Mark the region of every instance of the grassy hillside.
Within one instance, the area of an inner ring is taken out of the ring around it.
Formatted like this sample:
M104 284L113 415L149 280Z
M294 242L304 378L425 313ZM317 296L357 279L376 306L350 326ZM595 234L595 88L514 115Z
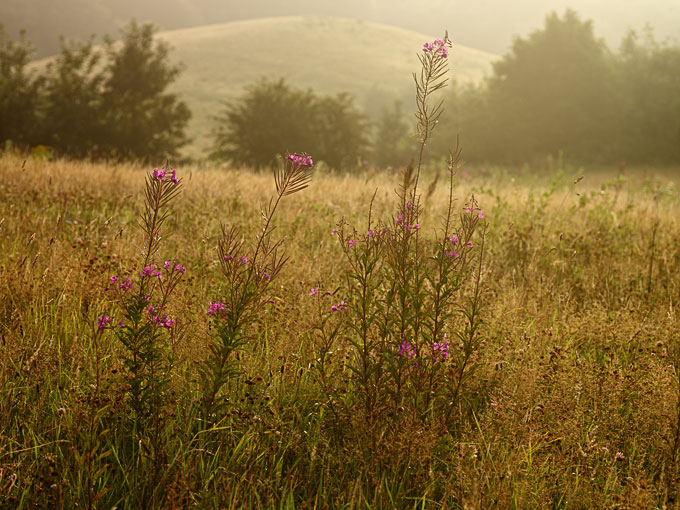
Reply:
M203 426L198 371L206 362L211 331L206 310L224 287L215 249L221 221L241 227L248 248L261 230L259 207L275 189L269 175L180 167L184 191L172 204L172 237L164 238L160 261L175 257L187 268L167 307L177 322L157 340L173 353L173 367L154 435L132 426L128 384L117 327L97 332L96 317L116 312L117 293L105 290L114 274L138 280L144 239L136 225L143 206L144 168L23 160L5 155L0 162L0 324L3 352L0 362L0 467L3 473L0 507L16 508L130 507L309 508L495 508L670 508L678 489L678 413L679 321L675 307L680 287L677 188L651 176L589 176L574 185L576 175L549 180L468 169L454 193L459 205L474 191L488 223L482 279L482 323L463 395L447 428L438 425L437 416L419 417L396 410L369 425L363 410L359 380L352 370L351 331L336 340L338 350L332 359L337 375L322 385L318 362L324 351L318 314L347 294L342 289L334 298L310 296L310 288L344 289L349 264L331 229L342 216L361 229L375 188L374 218L388 219L395 211L396 176L378 172L361 177L316 175L308 189L282 202L275 224L291 259L272 284L273 299L262 306L260 320L248 327L249 340L235 360L240 372L224 391L230 397L214 429ZM447 205L448 189L440 184L425 199L420 231L424 242L431 240ZM358 319L359 301L350 301L350 309L329 317L329 327ZM146 493L147 505L134 504ZM454 360L441 366L457 369Z
M396 97L412 102L412 72L419 68L416 52L424 42L435 37L383 25L344 18L298 16L250 20L159 33L158 37L170 43L174 49L171 57L184 63L185 68L173 89L187 101L194 115L189 131L195 140L190 152L198 153L206 149L213 116L222 101L232 100L243 92L245 86L263 77L273 78L284 77L292 85L325 93L352 92L359 106L371 113L378 112L381 105L388 105ZM494 55L473 49L455 45L451 53L451 68L455 79L462 81L478 81L490 70Z

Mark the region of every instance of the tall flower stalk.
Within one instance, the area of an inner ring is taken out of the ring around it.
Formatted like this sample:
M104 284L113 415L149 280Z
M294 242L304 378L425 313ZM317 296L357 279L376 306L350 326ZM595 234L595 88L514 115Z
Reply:
M223 225L221 238L218 248L219 262L223 278L220 298L209 304L208 311L211 321L211 340L209 346L210 354L200 369L200 382L202 390L202 413L205 426L209 427L220 419L227 402L221 393L230 378L239 372L237 363L233 358L233 354L244 346L249 338L248 328L257 321L260 314L271 298L270 287L288 259L280 251L281 241L272 242L272 219L282 199L305 189L310 182L313 159L304 154L288 154L274 172L276 192L262 212L263 226L253 250L249 251L237 228Z
M426 426L451 427L455 416L464 399L465 385L472 371L479 335L481 296L480 290L484 235L478 233L484 222L484 215L473 196L461 209L454 199L455 176L462 163L458 147L449 154L448 206L436 239L429 239L422 233L420 200L418 188L426 145L443 111L443 103L434 101L434 94L446 86L450 40L446 37L425 44L420 55L421 71L414 75L416 87L417 164L405 168L397 195L396 212L388 221L374 221L370 206L366 231L354 228L341 218L333 232L340 245L346 264L345 283L341 290L347 301L341 322L332 318L338 310L331 307L320 313L316 328L315 353L318 381L323 384L322 395L336 422L352 422L367 433L357 438L369 459L385 445L385 440L399 429L397 422L404 420ZM329 353L348 350L351 354L346 370L352 374L342 400L332 388L332 366Z

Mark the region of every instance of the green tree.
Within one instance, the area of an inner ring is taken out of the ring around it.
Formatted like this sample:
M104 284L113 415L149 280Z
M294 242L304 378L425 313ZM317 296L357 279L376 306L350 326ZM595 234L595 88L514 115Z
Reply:
M186 143L185 129L190 116L187 106L174 95L166 92L167 87L175 80L180 70L169 62L169 47L161 42L153 42L153 25L139 25L133 21L122 32L122 42L114 42L107 37L105 48L94 47L92 39L84 44L62 42L62 49L55 61L47 67L43 108L44 126L42 138L59 153L79 158L87 157L118 160L133 159L142 161L159 160L177 156L179 148Z
M286 152L304 152L313 153L311 144L315 138L315 128L313 124L313 113L315 97L311 90L304 91L291 88L283 79L274 81L264 79L247 87L243 96L238 100L226 104L222 113L216 117L216 124L213 134L214 141L212 157L259 168L267 166L274 162L277 155Z
M354 99L348 93L341 93L335 96L320 97L315 101L313 111L313 125L316 131L316 143L312 145L311 150L318 154L317 158L335 169L350 169L356 166L358 159L367 152L368 142L367 131L368 127L364 116L357 108L354 103Z
M557 152L563 149L577 159L606 159L612 155L616 137L615 132L616 109L618 104L615 78L614 59L602 41L595 38L591 21L582 21L576 12L568 9L562 17L554 13L547 15L544 28L533 33L526 38L516 38L510 52L494 65L494 73L488 83L488 102L491 138L495 158L510 161L522 161L534 156Z
M634 32L630 32L624 39L621 46L618 63L618 86L623 96L619 126L621 131L619 150L622 158L639 163L680 163L680 47L659 44L650 31L643 40Z
M101 53L96 50L91 39L86 43L68 43L62 39L61 51L57 58L48 65L45 77L45 86L42 100L41 115L43 119L40 136L41 142L51 146L59 154L79 158L91 157L95 158L102 155L101 146L106 136L106 126L104 122L101 101L101 86L105 78L101 70Z
M107 63L102 84L100 104L106 129L106 138L102 142L102 149L107 157L117 159L157 160L177 156L177 150L187 143L185 129L191 115L187 106L174 94L168 93L167 88L180 74L180 67L169 63L169 47L166 43L153 40L154 27L149 24L139 26L134 20L122 31L122 46L107 37L106 42Z
M35 140L37 122L37 106L41 79L28 71L27 66L33 53L33 47L22 32L18 42L13 42L9 38L0 24L0 143L10 140L20 146L27 146L33 144Z
M375 163L381 167L394 166L392 167L408 165L409 160L412 156L409 151L409 127L407 123L402 101L395 100L391 108L383 107L377 123L377 130L374 145L374 153Z
M331 167L339 169L349 168L367 148L367 125L364 118L356 108L352 98L346 94L319 97L311 91L291 88L283 79L273 81L264 79L247 87L245 94L238 100L226 104L222 113L216 117L216 125L212 135L214 139L212 157L259 168L268 166L274 162L277 155L287 152L306 152L312 155L316 161L323 161Z

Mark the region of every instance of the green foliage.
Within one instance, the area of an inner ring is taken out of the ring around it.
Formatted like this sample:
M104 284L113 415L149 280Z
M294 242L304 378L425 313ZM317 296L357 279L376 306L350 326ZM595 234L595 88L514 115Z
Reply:
M319 161L323 161L331 167L338 169L350 168L367 148L367 125L348 94L339 94L335 96L318 96L310 90L305 91L292 88L281 78L277 81L262 80L250 86L240 100L227 104L221 115L216 119L218 123L213 133L214 141L213 157L229 160L235 163L261 168L272 164L278 155L288 152L310 152Z
M106 130L103 120L100 91L105 78L100 70L101 54L97 52L91 40L83 44L62 42L62 49L56 60L49 65L46 71L40 115L43 119L40 136L41 142L52 147L60 154L76 158L95 157L100 156Z
M103 150L106 157L117 159L155 160L177 156L177 149L187 142L184 132L191 115L186 105L174 94L168 93L167 89L177 78L181 68L168 64L169 48L166 43L153 40L154 29L152 25L139 25L133 20L122 32L122 46L108 38L106 44L107 65L100 95L101 120L106 128Z
M408 164L407 157L407 153L409 138L409 129L404 117L403 104L399 101L394 101L392 108L383 108L377 123L377 130L374 143L374 160L377 165L381 167L393 166L392 167L404 166Z
M643 41L635 32L630 32L622 43L618 60L618 87L623 98L620 121L621 157L633 162L644 162L667 163L680 161L680 46L663 45L657 42L650 32Z
M494 66L494 74L488 85L488 99L491 125L499 127L492 142L501 158L511 161L516 154L531 155L557 153L561 148L580 156L598 153L604 157L611 146L609 139L613 133L613 114L616 108L613 63L604 43L596 38L590 21L582 21L574 11L567 10L562 17L554 13L547 17L544 28L525 38L516 39L510 53Z
M484 84L453 87L447 102L453 105L442 119L442 127L434 142L435 147L444 148L460 133L469 160L517 164L527 162L542 165L547 155L555 155L562 151L570 162L616 164L622 160L640 163L668 163L680 161L680 105L678 92L680 85L680 47L657 44L651 36L642 45L635 34L630 34L624 41L618 54L613 53L595 36L591 22L582 20L574 11L568 10L561 16L553 13L546 17L544 27L526 37L516 39L510 52L494 65L494 71Z
M62 40L61 52L38 79L32 80L23 70L27 62L28 46L23 39L18 43L5 43L1 54L3 75L0 86L3 108L8 110L2 117L9 119L0 130L0 140L12 139L23 144L44 144L52 147L57 154L76 158L158 160L177 156L177 149L187 142L184 132L190 116L189 108L174 95L165 91L176 78L180 69L168 63L168 48L166 44L154 42L152 25L139 25L133 21L122 30L123 40L120 44L107 39L105 52L94 46L92 39L85 43L69 43Z
M36 109L41 80L26 69L33 52L31 44L27 41L22 31L18 42L11 42L0 23L0 142L10 140L18 146L27 146L33 143L37 126Z

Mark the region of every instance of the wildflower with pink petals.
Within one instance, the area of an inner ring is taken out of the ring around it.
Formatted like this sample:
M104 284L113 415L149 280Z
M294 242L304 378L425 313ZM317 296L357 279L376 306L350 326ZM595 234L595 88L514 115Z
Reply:
M166 173L165 169L154 168L152 175L153 178L159 181L163 181Z
M208 312L206 312L210 315L216 315L218 311L226 310L227 308L226 304L225 304L221 302L210 302L209 305Z
M446 41L440 39L436 39L431 43L425 42L423 48L423 52L428 53L433 53L437 56L441 58L448 58L448 50L447 46Z
M409 360L413 360L416 356L415 347L407 341L405 339L401 344L398 350L398 355L403 357Z
M289 154L287 157L288 160L292 161L294 166L298 168L302 166L306 167L311 169L313 166L313 162L312 157L303 152L299 154Z
M98 317L97 321L98 329L99 331L103 331L107 325L111 323L112 318L108 316L101 316L103 317Z

